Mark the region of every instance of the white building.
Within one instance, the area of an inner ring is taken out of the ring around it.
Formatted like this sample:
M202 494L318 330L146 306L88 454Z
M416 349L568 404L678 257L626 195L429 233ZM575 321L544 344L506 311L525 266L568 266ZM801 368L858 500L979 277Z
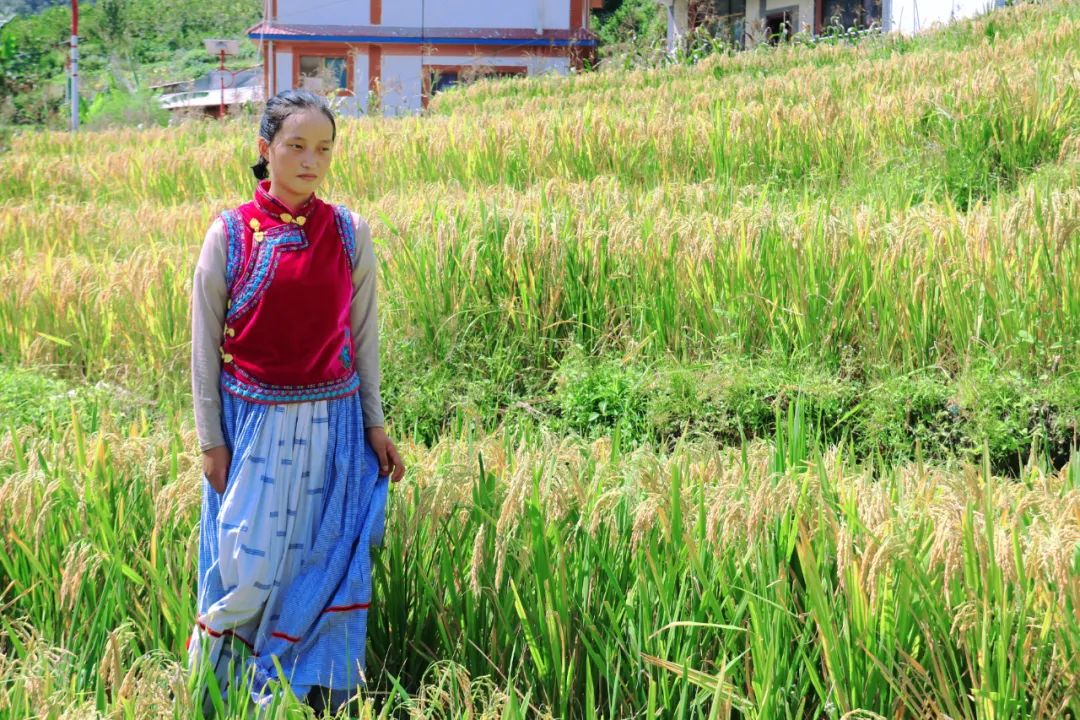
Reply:
M264 84L263 67L257 66L233 72L214 70L193 81L168 82L150 87L163 92L158 99L160 106L171 111L200 111L211 116L220 117L223 111L231 110L246 104L253 104L263 100Z
M958 19L973 17L990 11L996 8L1005 6L1005 0L881 0L883 5L882 22L883 29L909 35Z
M596 38L589 30L590 9L603 0L388 0L265 0L266 21L250 29L248 36L263 47L266 97L288 88L311 87L324 90L326 81L336 85L343 113L364 114L375 101L387 115L421 111L436 91L480 75L534 75L552 71L564 74L594 55Z
M1004 5L1006 0L656 0L668 12L669 48L673 48L689 29L712 18L724 19L737 29L734 39L738 44L749 47L762 42L775 42L778 37L801 31L817 35L835 21L844 27L868 27L874 23L886 32L896 32L909 35L958 19L971 17Z

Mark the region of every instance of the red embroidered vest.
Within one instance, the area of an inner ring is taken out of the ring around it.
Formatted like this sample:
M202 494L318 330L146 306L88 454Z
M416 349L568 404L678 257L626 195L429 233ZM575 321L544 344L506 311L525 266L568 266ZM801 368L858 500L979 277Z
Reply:
M357 391L360 379L353 365L354 347L350 334L351 276L356 234L350 212L343 206L331 206L314 196L294 212L269 193L269 180L262 180L256 187L254 200L222 214L228 237L226 276L229 300L223 333L221 388L239 398L266 404L341 398Z

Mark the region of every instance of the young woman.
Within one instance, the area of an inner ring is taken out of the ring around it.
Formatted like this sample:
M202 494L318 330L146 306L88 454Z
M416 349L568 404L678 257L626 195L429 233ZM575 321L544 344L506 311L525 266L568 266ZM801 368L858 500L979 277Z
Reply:
M260 123L254 199L215 218L204 240L192 286L192 392L204 474L198 578L198 613L188 647L190 669L212 669L221 690L252 680L251 700L264 706L269 700L268 680L278 678L276 660L299 699L314 689L337 705L364 684L366 619L371 600L370 546L382 544L388 481L400 481L405 469L397 449L384 432L380 393L375 260L368 223L344 206L327 204L315 194L329 171L336 137L336 119L325 100L309 92L289 90L270 98Z

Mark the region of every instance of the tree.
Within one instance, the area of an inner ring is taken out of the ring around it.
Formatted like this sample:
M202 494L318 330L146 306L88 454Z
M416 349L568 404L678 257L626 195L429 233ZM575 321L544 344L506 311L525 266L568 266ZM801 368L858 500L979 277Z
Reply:
M245 30L257 21L262 12L261 0L99 0L80 6L80 74L87 101L98 91L125 92L133 98L141 92L144 78L155 76L169 78L197 76L216 66L216 60L205 54L201 42L208 36L242 37ZM64 92L71 16L69 0L0 0L0 18L5 16L4 6L20 13L5 25L0 24L0 84L0 122L64 126ZM244 43L243 61L252 61L258 52L253 43Z
M594 27L600 42L600 53L603 58L611 58L615 56L629 57L649 54L659 48L666 37L667 19L656 0L605 0L603 9L596 11L594 15L595 22Z

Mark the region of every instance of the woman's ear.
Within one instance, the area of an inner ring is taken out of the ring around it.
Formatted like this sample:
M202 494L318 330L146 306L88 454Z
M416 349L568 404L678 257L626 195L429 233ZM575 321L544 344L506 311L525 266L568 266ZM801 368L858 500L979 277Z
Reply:
M257 140L257 147L260 158L264 159L268 161L269 151L269 144L266 139L260 136Z

